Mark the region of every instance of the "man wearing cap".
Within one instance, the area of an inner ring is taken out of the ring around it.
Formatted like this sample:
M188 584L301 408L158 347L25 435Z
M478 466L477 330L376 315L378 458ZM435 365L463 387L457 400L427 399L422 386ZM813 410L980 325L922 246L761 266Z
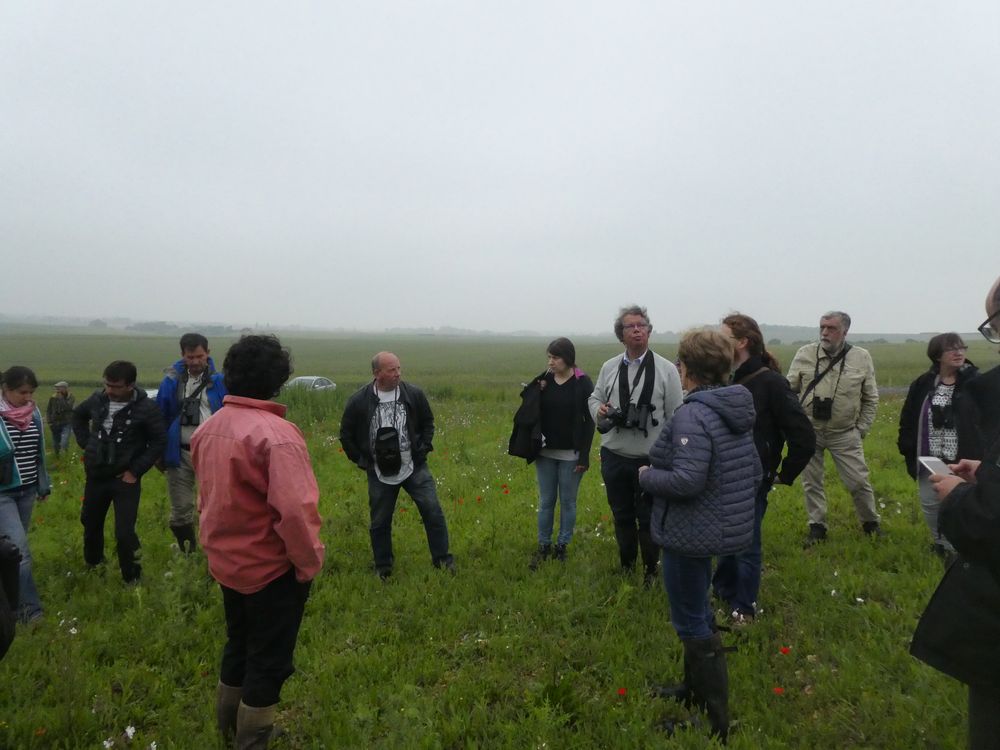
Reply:
M54 392L48 402L46 416L53 438L53 449L57 457L63 452L68 451L70 437L72 433L72 414L75 403L75 398L69 391L69 384L65 381L58 381L54 387Z
M196 548L195 521L195 477L190 448L191 438L196 428L222 407L223 399L227 392L222 373L218 373L209 354L207 338L199 333L185 333L180 340L181 357L167 372L157 392L156 400L167 426L167 442L162 461L166 473L168 492L171 504L170 527L182 552L191 552Z

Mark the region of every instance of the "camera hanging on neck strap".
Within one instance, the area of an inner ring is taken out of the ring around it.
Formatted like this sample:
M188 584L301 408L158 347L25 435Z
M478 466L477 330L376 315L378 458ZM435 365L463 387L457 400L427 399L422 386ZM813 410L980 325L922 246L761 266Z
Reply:
M399 389L397 385L393 402L391 425L383 426L381 422L382 410L379 405L378 411L379 426L376 431L373 448L374 457L382 476L389 477L397 475L402 467L401 453L399 433L395 426L398 404Z

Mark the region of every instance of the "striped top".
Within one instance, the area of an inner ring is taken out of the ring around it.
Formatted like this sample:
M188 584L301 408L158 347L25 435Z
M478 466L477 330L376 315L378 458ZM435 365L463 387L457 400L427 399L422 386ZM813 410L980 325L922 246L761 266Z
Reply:
M21 486L32 485L38 481L38 475L40 436L38 427L34 419L24 431L19 430L9 421L4 419L5 426L15 449L14 458L21 480Z

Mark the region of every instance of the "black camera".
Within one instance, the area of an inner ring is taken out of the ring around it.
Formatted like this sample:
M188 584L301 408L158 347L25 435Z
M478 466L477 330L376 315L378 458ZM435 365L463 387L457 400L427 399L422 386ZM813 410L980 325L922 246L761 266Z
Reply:
M813 418L819 421L829 421L832 417L832 412L833 398L817 398L813 398L812 407L812 414Z
M184 399L181 406L180 419L181 426L195 426L200 424L201 408L200 397L194 398L189 397Z
M932 424L935 429L955 429L954 413L952 404L949 403L945 405L931 404L931 420Z
M117 459L117 442L112 439L106 439L101 441L100 446L99 461L99 465L108 466L115 466Z
M646 429L652 409L651 405L647 404L636 405L635 403L629 403L625 412L616 407L609 405L605 415L603 428L599 428L599 432L607 432L614 428Z
M379 470L383 476L394 476L400 472L402 465L400 435L394 426L379 427L375 435L373 453Z

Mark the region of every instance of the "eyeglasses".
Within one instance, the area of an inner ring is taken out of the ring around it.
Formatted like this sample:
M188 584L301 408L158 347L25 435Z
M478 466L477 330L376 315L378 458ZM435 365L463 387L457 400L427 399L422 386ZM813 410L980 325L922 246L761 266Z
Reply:
M635 323L631 324L627 324L623 325L623 330L644 330L648 328L648 324L644 323Z
M1000 344L1000 332L997 327L997 319L1000 318L1000 308L995 313L988 318L985 322L978 327L978 330L988 342L995 344Z
M949 348L944 350L944 353L949 353L953 352L964 353L968 351L968 346L957 346Z

